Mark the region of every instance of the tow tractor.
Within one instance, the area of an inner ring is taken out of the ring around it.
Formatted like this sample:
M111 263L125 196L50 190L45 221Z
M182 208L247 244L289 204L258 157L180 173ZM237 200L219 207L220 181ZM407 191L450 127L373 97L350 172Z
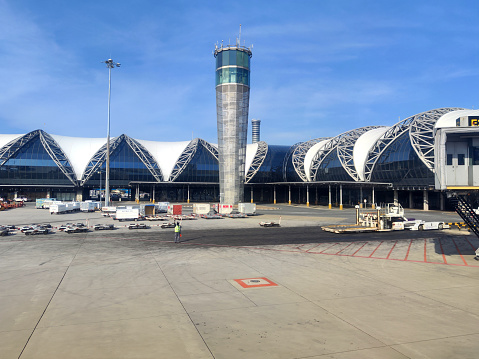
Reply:
M278 224L277 222L260 222L259 225L263 227L280 227L281 225L281 218L280 216Z

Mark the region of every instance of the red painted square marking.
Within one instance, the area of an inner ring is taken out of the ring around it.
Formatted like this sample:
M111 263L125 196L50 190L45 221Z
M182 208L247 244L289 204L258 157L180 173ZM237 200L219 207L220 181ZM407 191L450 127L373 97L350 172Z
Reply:
M239 279L235 279L236 282L244 288L252 288L261 287L274 286L278 286L277 284L264 277L260 277L262 278L255 278Z

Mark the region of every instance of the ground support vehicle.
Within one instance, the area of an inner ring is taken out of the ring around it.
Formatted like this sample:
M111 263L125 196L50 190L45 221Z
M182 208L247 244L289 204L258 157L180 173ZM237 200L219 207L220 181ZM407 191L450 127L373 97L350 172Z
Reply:
M42 234L45 235L50 233L50 231L48 228L40 227L34 227L34 228L27 230L23 232L26 235L38 235Z
M174 228L175 226L175 224L170 222L171 223L162 223L160 227L164 229L167 228Z
M272 222L260 222L259 225L263 227L280 227L280 223Z
M113 230L117 228L112 224L98 224L94 226L94 230Z
M64 232L69 234L76 233L82 233L87 232L89 231L88 227L80 226L81 227L74 226L76 227L70 227L64 230Z
M131 223L133 224L129 224L128 229L149 229L150 227L145 224L141 223L142 224L138 223Z
M415 221L410 221L404 222L404 227L405 229L422 231L423 230L441 230L445 228L449 228L449 225L444 222L428 222L421 220L413 220Z
M9 232L9 229L4 227L1 227L0 230L0 236L8 236Z

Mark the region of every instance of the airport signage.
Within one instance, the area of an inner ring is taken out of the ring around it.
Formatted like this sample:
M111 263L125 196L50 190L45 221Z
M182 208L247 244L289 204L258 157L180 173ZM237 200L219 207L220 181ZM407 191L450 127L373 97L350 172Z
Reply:
M479 128L479 117L475 116L474 117L470 116L469 116L468 120L469 119L468 123L469 121L469 126L476 127L474 126L478 126Z

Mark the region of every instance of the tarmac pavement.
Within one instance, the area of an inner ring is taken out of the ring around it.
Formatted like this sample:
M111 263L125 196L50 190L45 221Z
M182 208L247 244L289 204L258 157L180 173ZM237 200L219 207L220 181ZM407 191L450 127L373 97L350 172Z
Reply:
M18 233L0 238L0 358L330 358L476 358L479 347L479 332L477 306L479 295L479 263L472 258L479 239L463 230L375 233L340 235L321 231L320 225L335 223L350 223L355 211L328 210L323 208L287 208L261 210L259 216L245 219L232 219L183 221L182 244L173 244L173 229L128 230L122 223L117 230L70 234L57 231L53 234L31 237ZM114 222L95 213L51 216L47 212L29 207L0 212L0 224L58 223L86 220L91 224ZM279 213L283 219L281 228L261 228L258 221L279 219ZM455 218L452 212L412 213L443 218Z

